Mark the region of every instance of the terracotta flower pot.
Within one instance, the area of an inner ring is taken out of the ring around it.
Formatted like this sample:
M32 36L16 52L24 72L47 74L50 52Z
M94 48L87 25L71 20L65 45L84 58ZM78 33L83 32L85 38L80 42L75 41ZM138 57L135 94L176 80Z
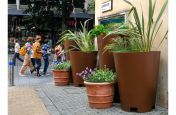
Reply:
M158 51L153 51L151 52L147 52L127 53L114 53L114 57L116 69L116 71L118 74L118 81L120 96L120 100L122 109L126 111L130 111L145 112L151 111L154 106L155 106L155 102L157 86L157 80L159 68L160 56L160 52Z
M96 68L97 58L97 52L95 51L90 53L86 53L81 51L70 51L70 60L72 67L73 84L75 86L77 86L84 85L83 80L81 77L76 75L78 73L82 72L87 67L92 69Z
M65 40L64 43L64 50L67 51L73 48L73 46L77 46L75 42L72 40ZM70 60L69 52L67 52L66 55L66 60Z
M114 83L107 83L109 82L102 83L98 83L86 82L85 80L84 84L85 82L87 93L89 105L90 107L99 109L103 109L111 107L113 103L114 91Z
M62 70L53 70L53 74L54 82L56 86L64 86L68 85L69 81L70 73L70 71Z

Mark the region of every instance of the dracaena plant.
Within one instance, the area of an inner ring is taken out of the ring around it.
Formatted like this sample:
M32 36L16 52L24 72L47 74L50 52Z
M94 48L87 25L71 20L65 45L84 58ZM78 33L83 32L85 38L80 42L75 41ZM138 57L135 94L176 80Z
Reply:
M84 52L90 52L95 51L94 37L92 33L92 30L88 31L87 27L86 29L87 23L89 20L86 20L83 25L81 22L82 31L81 29L79 32L73 32L69 30L68 30L66 34L63 34L62 38L61 36L61 40L68 39L73 40L76 44L78 46L72 46L73 48Z
M135 41L135 45L139 45L137 46L141 49L139 50L142 51L146 52L151 51L155 40L157 37L158 33L161 28L162 23L163 25L162 15L163 15L168 3L168 0L165 0L164 4L163 5L160 10L161 11L156 11L155 6L156 8L156 0L154 0L154 3L152 2L153 0L148 0L149 3L148 8L148 17L147 21L145 20L142 8L142 5L141 8L142 14L140 15L136 8L132 3L127 0L123 0L131 6L131 9L129 13L130 14L132 13L135 22L133 23L129 21L131 26L133 29L137 29L136 33L140 35L136 40L138 41ZM164 35L161 39L159 46L160 46L165 38L167 38L167 36L168 30L167 30ZM154 16L156 15L157 17L156 16L156 20L154 20ZM157 13L158 13L157 16L156 14Z
M134 18L134 23L130 22L132 21L128 21L129 23L129 25L123 24L119 26L114 30L109 32L109 34L115 34L119 35L116 40L115 38L112 43L107 45L105 48L105 51L108 50L116 51L121 52L128 52L132 51L143 52L147 52L151 51L155 40L163 22L163 21L161 18L166 8L168 1L166 0L163 5L157 16L156 20L154 20L154 16L158 11L156 13L155 9L156 5L156 1L155 0L153 5L152 0L147 0L149 1L148 12L148 18L146 23L146 19L145 21L143 11L142 9L142 5L141 8L142 14L140 15L137 10L137 9L132 3L127 0L123 0L130 5L131 5L131 9L129 13L130 15L131 13ZM167 30L160 42L159 45L160 46L164 39L168 37L167 36L168 30ZM142 17L139 17L140 16Z
M129 25L125 24L126 23L123 23L119 24L115 27L117 28L115 28L110 31L109 32L105 37L110 36L108 35L114 34L118 36L112 40L112 43L106 45L104 49L104 52L108 50L122 52L135 51L139 51L140 49L137 43L138 43L138 39L137 39L140 35L137 33L135 32L137 31L136 28L130 28Z

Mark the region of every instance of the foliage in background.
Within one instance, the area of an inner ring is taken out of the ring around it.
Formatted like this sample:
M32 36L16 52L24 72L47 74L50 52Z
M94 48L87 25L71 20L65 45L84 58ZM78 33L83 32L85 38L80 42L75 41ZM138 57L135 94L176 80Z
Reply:
M91 70L93 69L86 68L86 70L82 71L83 72L76 74L81 77L85 80L85 81L98 83L109 82L115 82L116 80L116 76L112 71L105 67L104 69L100 69L96 70L97 69Z
M95 9L95 0L89 0L88 9L88 11L94 11Z
M27 5L28 3L28 7L25 11L25 13L30 13L32 18L28 20L34 24L31 26L34 26L39 29L48 28L52 30L54 28L59 28L57 27L63 28L63 26L66 26L70 15L73 10L74 7L81 8L83 8L83 0L73 0L75 1L69 0L35 0L28 0ZM63 19L62 20L62 23L59 23L59 18Z
M155 40L160 29L162 25L163 21L161 18L162 17L165 10L167 6L168 2L168 0L165 0L165 1L160 11L156 11L155 9L156 5L156 0L154 1L154 5L153 2L153 0L148 0L149 4L148 9L148 16L147 23L144 17L143 11L141 5L141 10L142 12L141 17L139 17L140 15L137 10L135 6L129 1L127 0L123 0L127 3L132 7L129 14L133 13L132 14L134 18L135 22L133 23L129 21L133 29L138 29L135 32L141 36L138 37L140 38L135 40L135 44L140 48L140 51L142 51L146 52L151 51ZM168 30L167 30L160 42L159 45L160 46L164 39L168 37L167 36ZM155 21L154 19L154 15L157 15L154 13L158 13L158 14Z
M65 61L67 62L60 63L54 66L53 69L56 70L69 70L71 67L71 65L69 61Z

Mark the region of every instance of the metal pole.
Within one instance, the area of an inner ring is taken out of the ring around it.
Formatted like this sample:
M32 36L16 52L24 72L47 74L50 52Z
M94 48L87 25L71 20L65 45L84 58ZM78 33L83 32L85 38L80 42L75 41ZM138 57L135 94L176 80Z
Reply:
M9 77L9 86L14 86L14 62L11 60L9 63L10 68Z

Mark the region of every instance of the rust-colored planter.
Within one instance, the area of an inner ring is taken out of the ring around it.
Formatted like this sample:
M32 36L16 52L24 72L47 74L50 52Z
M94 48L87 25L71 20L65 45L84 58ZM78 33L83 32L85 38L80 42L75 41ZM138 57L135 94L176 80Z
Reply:
M90 107L99 109L103 109L111 107L113 103L114 91L114 83L107 83L109 82L102 83L98 83L86 82L85 80L84 84L85 82L87 93L89 105Z
M115 53L114 51L114 58L116 69L117 74L118 72L118 81L120 96L120 100L122 109L126 111L130 111L145 112L151 111L155 106L155 102L157 86L157 80L159 68L160 56L160 52L158 51L152 51L150 52L146 52L126 53Z
M70 71L64 70L53 70L53 74L54 82L56 86L65 86L69 84Z
M68 50L69 50L73 48L73 46L77 46L76 43L73 40L66 40L64 41L64 49L66 51L66 60L70 60L69 51ZM67 51L68 51L68 52Z
M115 71L115 67L113 53L110 51L108 51L104 52L104 47L108 44L112 43L112 40L118 36L114 34L115 35L110 35L106 37L104 36L106 35L102 35L98 36L97 40L98 48L99 64L99 68L103 69L106 64L106 67L113 71L114 73ZM118 83L113 84L115 85L115 87L114 91L116 92L114 96L114 102L118 103L120 102L118 90Z
M115 71L114 61L113 57L113 53L109 51L104 52L104 47L108 44L112 43L112 40L118 36L116 35L110 35L106 37L104 36L106 35L100 35L100 37L99 35L97 39L98 49L99 62L99 66L102 70L106 64L106 67L112 70L113 71Z
M96 51L88 53L87 53L80 51L70 51L70 60L72 68L72 69L73 85L76 86L84 85L83 80L81 77L76 75L76 73L79 73L86 69L86 67L93 69L96 68L97 57L97 53Z

